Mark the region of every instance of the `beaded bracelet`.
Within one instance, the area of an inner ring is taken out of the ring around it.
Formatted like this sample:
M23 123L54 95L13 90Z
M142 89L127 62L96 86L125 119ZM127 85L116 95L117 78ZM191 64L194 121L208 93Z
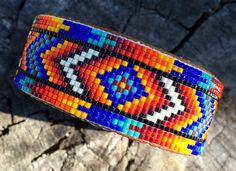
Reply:
M17 88L37 99L82 119L90 123L115 132L135 140L178 153L197 155L202 153L207 135L217 108L218 100L222 96L223 85L216 77L203 69L183 59L121 34L71 20L48 15L39 15L35 19L28 37L16 74L14 81Z

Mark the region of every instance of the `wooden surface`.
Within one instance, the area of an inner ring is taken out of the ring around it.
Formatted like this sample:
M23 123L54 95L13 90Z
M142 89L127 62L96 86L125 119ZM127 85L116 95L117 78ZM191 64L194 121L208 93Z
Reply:
M205 170L209 171L222 170L236 170L236 104L235 100L236 90L236 3L232 1L204 0L158 0L128 1L124 0L118 1L99 0L81 1L72 0L68 1L58 0L0 0L0 53L1 57L0 66L0 171L28 171L35 170L50 171L116 170L120 171L127 170L154 170L171 170L176 171L181 170ZM15 90L12 84L12 79L29 30L34 17L42 12L72 18L84 22L108 28L123 33L161 48L170 51L206 68L216 75L223 81L225 88L213 126L206 144L205 151L201 157L192 157L180 155L165 151L146 145L131 141L119 135L99 129L77 119L73 118L47 106Z

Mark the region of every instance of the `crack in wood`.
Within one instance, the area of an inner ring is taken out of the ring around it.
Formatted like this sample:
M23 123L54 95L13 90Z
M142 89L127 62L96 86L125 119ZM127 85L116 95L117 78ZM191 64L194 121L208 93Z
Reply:
M55 152L60 149L64 149L61 147L61 145L67 138L67 136L64 136L61 138L54 144L44 151L39 155L32 159L31 162L32 163L36 161L41 157L44 155L49 155Z
M124 157L128 154L129 148L128 144L124 153L121 157L117 162L116 167L115 166L114 171L117 167L118 166L119 166L122 161L123 161Z
M66 159L64 159L62 163L62 166L61 166L59 171L63 171L65 166L67 162L66 163Z
M139 13L143 2L142 0L138 0L137 3L137 4L134 9L128 17L122 29L121 28L121 33L125 33L128 27L130 22L131 22L132 17Z
M130 158L127 164L125 170L124 168L125 171L129 171L132 165L135 163L135 159L133 157L131 160Z
M12 39L12 36L15 34L13 34L15 31L17 27L16 26L19 19L20 14L23 8L26 3L27 0L22 0L19 5L19 6L16 11L16 16L17 17L13 18L13 26L11 31L7 38L10 39ZM7 70L6 72L8 72Z
M0 135L0 137L4 136L9 134L11 126L12 127L18 125L26 121L24 120L22 120L8 125L6 127L2 127L4 128L0 131L1 132Z
M226 158L224 162L222 164L219 169L219 171L222 171L226 164L228 160L231 156L231 154L229 154Z
M183 46L194 34L198 29L200 27L208 20L208 18L212 16L221 10L226 4L231 3L233 2L229 0L220 0L220 1L216 7L212 8L208 11L202 13L200 16L194 23L189 29L188 27L189 32L185 35L178 45L171 50L170 51L171 53L175 53L180 50Z
M162 13L155 7L153 7L141 6L141 8L142 8L149 11L153 11L158 15L164 19L167 20L169 20L170 16L171 16L172 10L166 15Z
M81 135L82 142L81 143L83 144L87 144L86 136L83 132L82 130L77 128L77 129Z

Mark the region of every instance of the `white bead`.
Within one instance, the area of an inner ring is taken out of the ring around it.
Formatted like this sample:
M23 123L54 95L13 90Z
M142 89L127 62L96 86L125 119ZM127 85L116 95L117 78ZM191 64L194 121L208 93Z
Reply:
M79 87L74 86L72 90L75 92L77 92L79 88Z
M85 58L84 56L80 56L79 59L79 61L84 62Z
M70 79L71 79L72 75L71 73L67 73L66 77Z
M71 78L72 80L76 80L77 78L77 76L76 75L72 75Z
M75 60L79 60L80 55L76 54L75 53L74 58Z
M61 60L60 63L61 65L65 66L66 61L65 60Z
M69 68L68 67L64 67L63 71L68 72Z
M81 56L85 57L87 53L83 51L80 56Z
M71 86L75 85L76 81L75 80L71 80L70 83L70 85L73 85Z
M79 60L73 59L72 62L73 65L77 65L78 61Z
M81 83L77 81L75 84L75 86L80 87Z
M92 55L93 54L87 53L86 58L91 59Z
M89 49L88 52L89 54L93 54L94 52L94 50L93 49Z
M67 61L67 62L71 63L72 62L72 58L69 57Z
M80 94L82 94L84 90L80 88L77 92Z
M99 52L98 51L95 51L94 50L93 55L97 57L99 54Z
M72 74L74 71L72 68L68 68L68 71L67 72Z

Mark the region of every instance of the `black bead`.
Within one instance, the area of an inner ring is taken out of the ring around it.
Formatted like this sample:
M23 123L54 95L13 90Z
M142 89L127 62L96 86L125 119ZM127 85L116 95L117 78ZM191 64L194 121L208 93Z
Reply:
M156 108L155 111L159 113L161 112L161 108Z
M174 107L176 105L172 102L171 101L169 105L171 106L169 107Z
M162 109L167 110L169 108L165 105L162 105Z
M166 100L171 100L171 96L167 95L165 97Z

